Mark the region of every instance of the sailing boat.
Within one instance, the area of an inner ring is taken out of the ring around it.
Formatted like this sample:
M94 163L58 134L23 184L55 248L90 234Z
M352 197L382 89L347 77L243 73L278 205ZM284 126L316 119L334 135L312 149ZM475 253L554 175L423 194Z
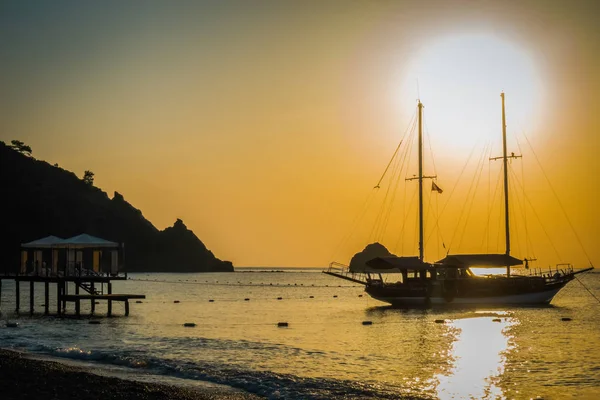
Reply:
M454 304L461 305L540 305L549 304L555 295L578 274L593 269L593 266L576 272L570 264L563 264L550 274L522 275L511 275L511 267L529 262L513 257L510 253L510 241L508 180L507 161L520 156L507 155L504 93L502 93L502 122L503 156L494 158L503 160L503 184L506 246L504 254L449 254L443 259L433 263L424 262L423 219L423 180L430 177L423 176L422 102L418 101L418 166L419 200L419 256L404 257L378 257L368 261L364 280L346 270L339 270L332 265L324 273L365 285L365 290L371 297L398 307L404 307ZM476 276L471 267L506 268L506 275ZM382 275L386 273L396 273L401 275L401 280L393 283L385 282Z

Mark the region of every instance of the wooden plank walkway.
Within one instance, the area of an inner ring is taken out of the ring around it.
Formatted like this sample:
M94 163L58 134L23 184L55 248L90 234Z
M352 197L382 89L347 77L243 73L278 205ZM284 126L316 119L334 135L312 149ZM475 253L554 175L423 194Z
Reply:
M100 294L96 295L92 294L66 294L62 296L62 299L66 301L87 300L101 300L122 301L126 301L130 299L145 299L147 296L140 294Z
M75 302L75 311L77 316L80 316L80 300L91 300L93 305L98 300L108 300L108 316L112 316L112 301L120 301L124 302L125 310L125 316L129 316L129 299L144 299L147 297L145 295L135 294L66 294L61 296L62 301L67 302L65 301Z

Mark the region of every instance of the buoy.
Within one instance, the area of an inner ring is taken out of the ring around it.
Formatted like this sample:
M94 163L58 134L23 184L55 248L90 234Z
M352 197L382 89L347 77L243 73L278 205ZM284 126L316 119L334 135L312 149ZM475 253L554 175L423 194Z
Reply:
M491 321L496 322L501 322L501 319L499 318L495 318Z
M371 325L374 323L371 321L366 320L368 321L362 321L362 325Z
M445 323L446 321L442 319L437 319L436 318L435 323Z
M100 321L98 320L91 320L87 323L95 325L100 324Z
M213 299L209 299L209 302L214 302L214 300Z
M180 301L178 300L176 300L172 303L180 303Z
M136 303L138 304L143 303L141 300L137 300Z
M249 298L245 298L244 301L249 301L250 299Z
M560 319L563 321L572 321L572 319L568 317L564 317Z
M280 327L288 327L288 322L278 322L277 326Z
M19 324L17 323L19 322L11 322L7 321L6 323L6 327L11 328L17 328Z
M282 297L278 297L277 300L282 300Z
M184 323L183 326L186 327L196 327L196 323L190 322L186 322L188 323Z

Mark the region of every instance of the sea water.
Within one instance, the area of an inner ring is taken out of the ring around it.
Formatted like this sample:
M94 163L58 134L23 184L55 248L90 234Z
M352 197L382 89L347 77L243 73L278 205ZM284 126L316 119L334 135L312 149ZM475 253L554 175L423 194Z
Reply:
M600 305L587 289L600 298L600 273L588 273L569 283L555 298L550 307L454 308L419 310L394 309L368 297L361 286L311 270L256 269L230 273L194 274L130 274L128 280L113 283L113 293L145 294L147 298L140 303L131 300L131 316L124 317L122 303L113 303L114 318L102 318L99 325L89 324L89 318L43 317L43 285L36 286L36 315L28 317L29 284L21 285L22 316L14 315L14 282L4 281L2 289L2 319L18 320L19 328L8 328L0 321L0 347L100 365L107 369L134 371L152 381L169 382L176 378L185 382L209 382L237 388L269 398L300 399L356 398L365 399L395 399L403 397L454 399L600 398ZM106 303L96 305L96 316L106 314ZM51 285L50 310L57 310L54 301L55 288ZM89 313L89 302L82 302L82 314ZM278 322L288 322L288 327L278 327ZM191 321L196 327L183 327ZM70 302L68 312L75 312Z

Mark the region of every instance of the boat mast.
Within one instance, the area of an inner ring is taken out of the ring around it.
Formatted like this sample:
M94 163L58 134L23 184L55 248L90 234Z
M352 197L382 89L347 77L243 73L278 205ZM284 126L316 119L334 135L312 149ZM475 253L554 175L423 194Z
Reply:
M505 106L505 96L504 92L501 93L502 105L502 124L503 146L503 166L504 188L505 222L505 253L507 256L510 255L510 238L509 215L509 209L508 178L507 163L508 159L507 154L506 131ZM510 269L507 265L507 275L511 274L510 273Z
M407 181L418 180L419 184L419 241L418 245L419 249L419 260L424 261L424 223L423 200L423 179L434 179L438 176L423 176L423 144L422 113L423 105L418 99L418 172L418 176L414 176L405 180Z
M509 213L509 200L508 169L508 159L510 158L514 159L522 157L521 155L516 155L512 152L509 156L507 153L506 132L505 103L505 95L503 91L501 94L502 104L502 125L503 147L503 156L501 157L503 160L504 195L505 211L505 238L506 242L505 247L505 254L510 257L510 236ZM510 277L510 266L506 265L507 277ZM498 157L493 158L494 159L498 159Z
M419 164L418 169L419 195L419 258L422 262L424 258L424 247L423 238L424 234L423 219L424 221L423 214L423 148L422 125L422 110L423 106L419 99L418 106L418 122L419 128L418 135L418 160Z

